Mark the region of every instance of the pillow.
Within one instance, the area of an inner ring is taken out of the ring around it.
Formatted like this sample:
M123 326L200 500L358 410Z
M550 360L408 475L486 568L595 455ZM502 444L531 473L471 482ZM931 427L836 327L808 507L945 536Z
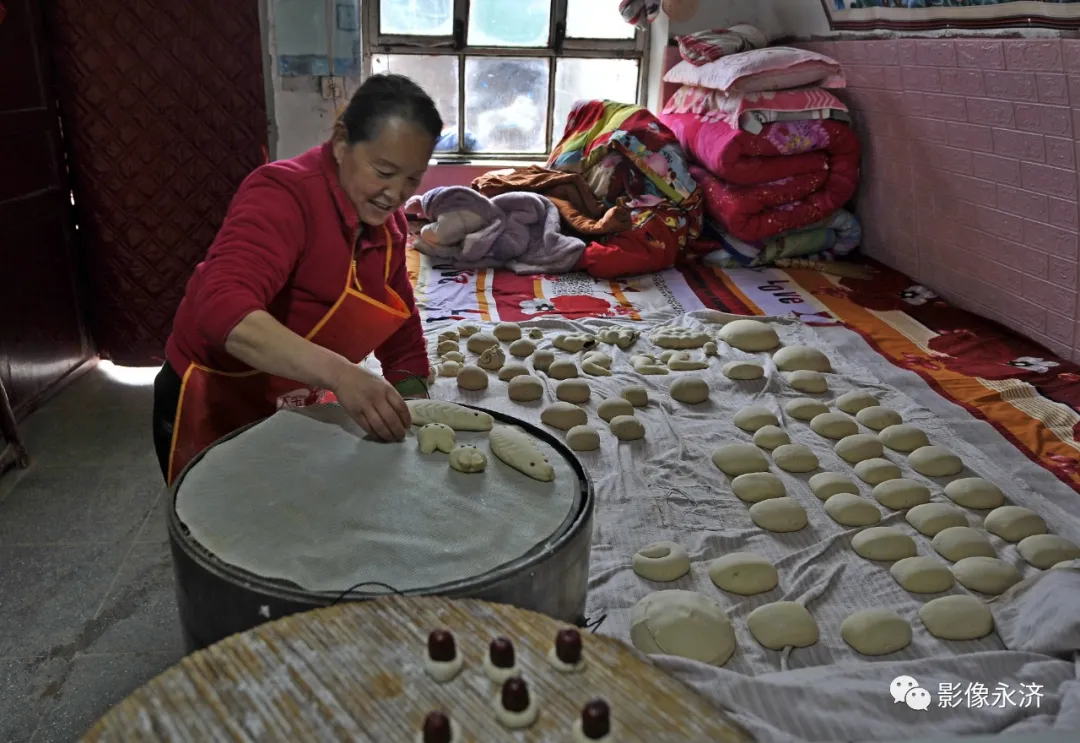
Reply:
M831 58L811 51L785 47L773 47L732 54L699 67L684 60L676 65L664 75L663 82L703 87L733 93L745 93L782 90L808 86L827 88L843 88L847 85L840 64Z
M750 24L740 24L727 29L706 30L676 37L682 58L696 66L701 66L726 56L767 46L768 40L760 30Z

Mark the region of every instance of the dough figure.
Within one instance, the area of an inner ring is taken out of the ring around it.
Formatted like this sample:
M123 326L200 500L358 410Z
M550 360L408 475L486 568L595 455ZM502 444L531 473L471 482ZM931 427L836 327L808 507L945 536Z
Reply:
M486 455L474 446L462 445L454 448L449 454L449 466L456 471L469 474L482 472L486 469L487 461Z
M691 563L687 550L677 543L666 541L659 541L647 545L639 550L633 557L633 569L636 574L648 580L659 582L668 582L676 580L690 572Z
M413 425L423 426L429 423L442 423L457 431L491 431L494 420L490 414L453 403L439 400L422 399L420 400L408 400L407 404L410 410Z
M496 716L499 722L506 727L512 729L521 729L529 727L536 722L539 711L537 701L530 692L527 683L519 677L512 677L503 683L501 693L494 701Z
M483 669L488 678L495 683L502 684L510 678L520 675L520 669L516 661L516 654L512 642L507 638L499 636L491 641L488 652L485 656L483 663Z
M449 454L456 445L456 438L454 430L445 424L437 423L423 425L418 434L418 441L421 452L425 454L430 454L436 451Z
M572 729L572 737L573 743L612 743L610 708L604 700L595 697L587 703L580 716L574 723Z
M433 711L426 716L421 730L416 737L417 743L456 743L459 739L460 732L456 722L440 711Z
M506 361L506 356L500 347L496 346L485 350L479 357L477 364L480 368L490 371L499 371Z
M533 441L532 437L519 429L501 425L493 428L489 438L492 453L504 463L539 481L549 482L554 480L554 469L547 459Z
M555 642L547 655L547 659L556 670L562 673L575 673L584 669L586 662L583 652L582 638L578 630L571 628L566 628L558 632Z
M425 669L430 676L439 683L445 683L453 679L462 670L464 663L463 656L457 651L455 638L448 630L433 630L428 637L425 659Z

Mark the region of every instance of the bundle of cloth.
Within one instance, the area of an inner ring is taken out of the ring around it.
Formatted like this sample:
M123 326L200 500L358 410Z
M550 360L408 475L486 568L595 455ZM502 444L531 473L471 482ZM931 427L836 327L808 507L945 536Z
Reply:
M728 266L761 266L783 258L837 259L857 248L862 234L857 218L843 208L856 192L860 175L861 148L844 104L829 91L847 85L839 63L821 54L788 47L763 48L765 37L748 25L703 32L677 38L683 59L665 74L665 82L680 86L666 104L659 119L671 129L691 159L690 173L703 191L706 216L705 238L697 242L698 251L710 253L708 262ZM744 38L751 49L733 52L733 38Z

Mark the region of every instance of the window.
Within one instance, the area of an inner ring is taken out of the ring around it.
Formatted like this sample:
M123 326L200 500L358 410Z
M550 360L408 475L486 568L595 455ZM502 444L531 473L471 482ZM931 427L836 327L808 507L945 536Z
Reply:
M561 137L571 106L579 99L603 98L631 103L640 102L644 73L646 36L620 18L617 0L372 0L365 16L365 61L372 73L391 72L410 76L434 97L446 126L435 153L439 159L495 158L506 159L543 157Z

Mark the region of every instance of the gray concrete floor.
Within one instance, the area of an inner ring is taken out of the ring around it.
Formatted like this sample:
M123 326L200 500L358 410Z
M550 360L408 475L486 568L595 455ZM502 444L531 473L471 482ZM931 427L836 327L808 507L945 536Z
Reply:
M118 383L99 368L75 382L19 426L33 460L30 469L10 471L0 479L0 741L16 743L64 742L78 740L102 713L183 657L163 508L163 485L149 437L153 387Z

